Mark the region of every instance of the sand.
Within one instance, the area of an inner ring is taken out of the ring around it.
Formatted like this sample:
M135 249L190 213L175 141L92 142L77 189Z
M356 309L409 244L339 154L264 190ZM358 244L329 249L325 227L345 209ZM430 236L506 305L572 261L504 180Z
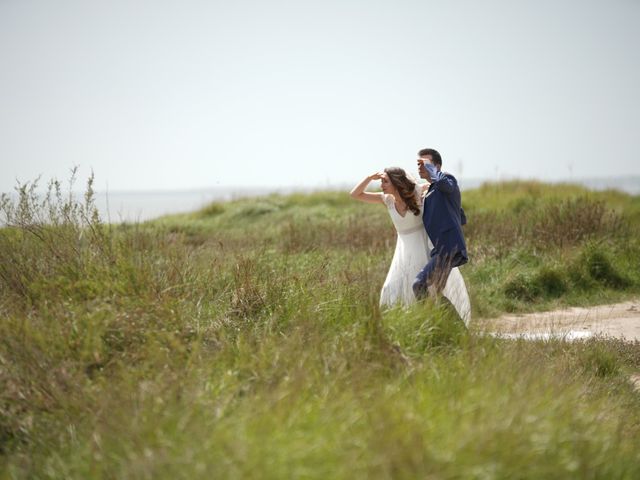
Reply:
M526 314L509 314L493 319L483 319L478 321L479 328L486 332L507 338L520 337L533 339L537 338L560 337L570 340L577 340L599 335L621 338L630 341L640 340L640 298L627 302L589 307L573 307L551 311Z

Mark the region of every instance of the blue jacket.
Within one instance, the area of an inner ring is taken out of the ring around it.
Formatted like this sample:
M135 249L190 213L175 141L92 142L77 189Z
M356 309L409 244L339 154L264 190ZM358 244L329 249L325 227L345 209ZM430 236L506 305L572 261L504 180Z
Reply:
M468 257L462 227L467 222L461 206L461 196L457 181L454 176L439 171L432 165L425 165L432 180L424 200L423 222L428 235L434 245L431 255L439 254L449 257L453 268L462 265L468 262Z

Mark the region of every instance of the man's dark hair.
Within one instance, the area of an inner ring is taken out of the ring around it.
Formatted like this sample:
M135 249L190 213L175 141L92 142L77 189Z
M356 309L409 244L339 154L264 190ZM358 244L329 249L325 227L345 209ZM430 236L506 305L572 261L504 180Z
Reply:
M420 157L428 155L432 157L433 163L441 167L442 165L442 160L441 156L439 152L433 149L428 148L424 148L426 149L423 149L418 152L418 156Z

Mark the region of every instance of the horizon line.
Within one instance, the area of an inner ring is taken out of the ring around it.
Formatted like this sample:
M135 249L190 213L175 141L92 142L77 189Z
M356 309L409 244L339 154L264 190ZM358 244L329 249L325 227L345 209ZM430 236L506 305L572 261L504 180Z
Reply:
M286 190L287 191L332 190L351 187L353 182L337 182L335 183L326 183L295 185L222 185L198 186L183 188L144 188L138 189L124 188L120 189L98 188L94 185L93 189L96 194L164 194L197 193L207 193L219 190L235 190L245 192L249 190L270 191ZM543 179L528 177L507 176L498 178L486 177L457 177L461 184L468 182L476 184L495 182L509 182L514 181L548 183L577 183L586 182L600 183L618 180L629 181L640 180L640 173L635 174L625 174L602 176L563 177L554 179ZM46 185L39 185L35 191L46 190ZM0 193L15 193L16 185L9 191L1 191ZM86 190L73 190L73 193L84 193ZM32 182L24 182L23 185ZM69 193L67 189L63 192Z

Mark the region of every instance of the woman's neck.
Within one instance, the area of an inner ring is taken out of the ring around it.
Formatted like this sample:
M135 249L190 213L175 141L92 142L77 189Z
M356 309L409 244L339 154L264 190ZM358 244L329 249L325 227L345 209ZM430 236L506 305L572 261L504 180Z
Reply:
M407 207L406 203L397 190L393 193L396 205L398 205L402 206L403 209L406 209Z

